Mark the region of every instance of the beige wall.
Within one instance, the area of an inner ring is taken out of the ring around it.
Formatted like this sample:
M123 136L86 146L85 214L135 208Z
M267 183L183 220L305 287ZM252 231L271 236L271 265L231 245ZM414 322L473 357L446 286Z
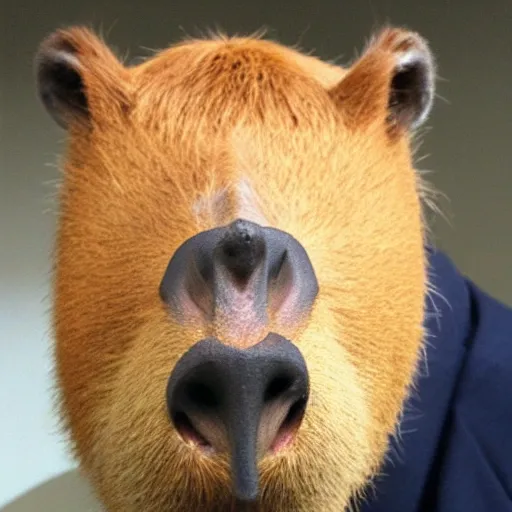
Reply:
M438 244L451 254L461 269L495 296L512 305L512 164L512 4L510 0L420 0L296 0L292 1L178 0L145 1L95 0L76 2L2 0L0 4L0 102L0 152L0 389L3 413L0 428L0 504L30 486L70 466L56 437L50 408L47 307L49 257L55 218L43 213L48 207L52 187L47 183L59 177L54 165L62 147L63 133L53 124L36 99L31 68L33 53L41 39L58 26L80 22L102 29L111 43L131 57L148 54L139 47L160 48L186 34L198 35L197 29L219 26L228 32L251 32L263 26L270 27L269 35L286 43L300 43L326 59L341 56L340 63L352 58L373 28L387 21L416 29L429 39L439 62L439 95L448 101L438 98L420 154L431 154L420 166L436 171L431 180L451 199L440 204L451 221L451 227L440 218L434 226Z

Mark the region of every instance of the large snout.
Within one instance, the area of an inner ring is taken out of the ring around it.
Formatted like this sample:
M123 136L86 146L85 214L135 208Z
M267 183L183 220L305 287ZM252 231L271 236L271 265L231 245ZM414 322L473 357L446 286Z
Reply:
M257 459L272 451L277 451L289 443L301 423L308 397L308 375L305 362L298 348L279 333L292 333L310 311L318 291L318 285L312 265L303 246L288 233L239 219L229 225L202 232L184 242L172 256L160 285L160 294L174 320L181 324L198 325L216 336L202 341L190 340L191 347L180 359L173 370L168 383L167 402L170 416L174 425L183 438L208 450L230 453L234 493L240 500L250 501L258 495Z
M306 364L298 348L281 336L271 332L264 340L248 349L237 349L210 338L196 343L177 363L168 381L167 400L169 414L175 427L185 440L195 442L204 448L230 454L234 494L241 501L251 501L258 496L258 479L257 460L270 451L278 451L290 442L300 425L308 399L309 382Z

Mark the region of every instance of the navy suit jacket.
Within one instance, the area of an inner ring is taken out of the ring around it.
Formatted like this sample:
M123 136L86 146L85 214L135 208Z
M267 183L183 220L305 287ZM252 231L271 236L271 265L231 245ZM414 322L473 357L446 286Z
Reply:
M361 508L361 512L505 512L512 511L512 310L492 298L459 272L449 258L439 252L428 248L433 284L440 293L427 300L428 315L426 321L429 332L426 361L420 374L417 391L409 400L401 427L401 440L392 440L388 460L379 479L375 482L376 488Z

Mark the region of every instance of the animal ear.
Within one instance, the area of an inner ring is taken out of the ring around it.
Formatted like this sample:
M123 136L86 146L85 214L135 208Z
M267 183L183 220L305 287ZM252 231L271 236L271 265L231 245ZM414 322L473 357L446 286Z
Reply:
M417 33L395 28L386 28L371 40L366 50L339 83L328 92L339 107L348 125L356 129L365 127L374 122L385 122L388 131L395 132L399 130L413 130L424 122L431 110L434 96L435 63L426 41Z
M124 109L128 101L127 90L124 86L127 78L126 69L106 46L94 33L83 27L72 27L54 32L41 43L35 58L35 66L37 85L39 96L47 110L56 122L62 127L68 129L73 122L88 123L94 119L98 122L116 113L112 110Z

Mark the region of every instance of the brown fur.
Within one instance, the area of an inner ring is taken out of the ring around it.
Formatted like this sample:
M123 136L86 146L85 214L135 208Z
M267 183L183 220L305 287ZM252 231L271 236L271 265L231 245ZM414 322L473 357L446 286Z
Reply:
M170 257L182 242L199 231L231 222L241 213L292 234L307 250L319 279L320 291L309 320L298 327L279 326L279 332L293 340L306 358L311 380L311 398L302 427L293 446L261 461L262 511L340 512L379 469L411 383L423 336L423 303L426 287L421 206L411 159L410 134L389 120L388 104L390 77L406 32L389 28L376 37L351 69L343 70L274 43L252 38L218 38L183 42L132 68L125 68L98 38L83 28L73 28L56 34L76 50L90 103L90 121L71 123L60 202L60 221L56 249L54 321L58 383L63 412L77 456L108 511L228 511L231 502L227 461L221 457L208 457L182 442L167 418L164 395L167 379L178 358L196 341L207 334L220 333L226 343L249 344L262 338L261 333L227 334L221 326L183 328L172 321L158 295L158 286Z

